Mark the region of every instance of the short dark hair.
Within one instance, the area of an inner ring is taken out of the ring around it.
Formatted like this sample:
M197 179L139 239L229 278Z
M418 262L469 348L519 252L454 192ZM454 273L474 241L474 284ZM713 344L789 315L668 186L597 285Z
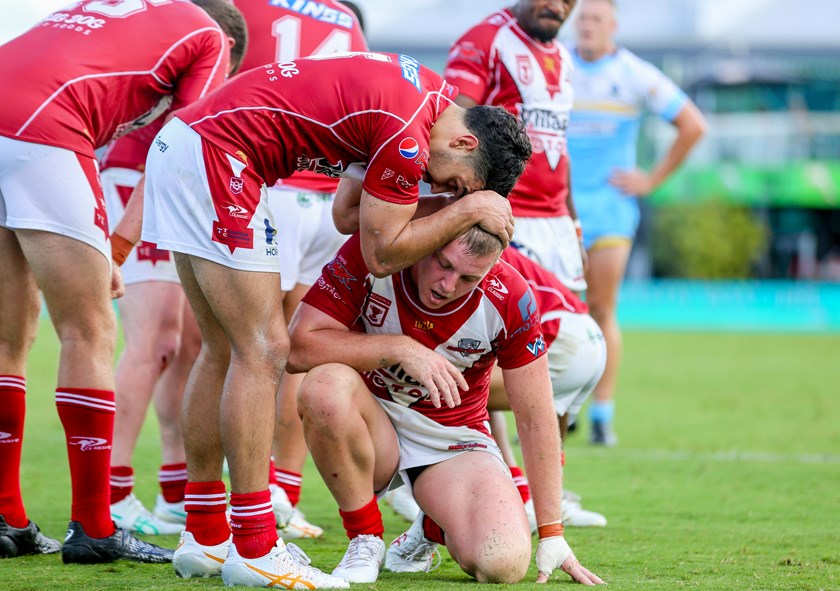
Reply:
M496 106L479 105L467 109L464 120L465 127L479 140L479 144L470 157L478 178L484 181L484 189L495 191L503 197L507 196L523 172L526 164L532 153L531 145L522 123L512 114L503 108Z
M242 13L227 0L192 0L193 3L203 9L220 27L227 36L234 39L235 43L231 50L230 61L232 65L231 76L238 70L246 53L248 42L247 27Z
M363 15L358 5L354 2L350 0L338 0L339 3L343 4L349 8L354 14L358 22L363 33L365 33L365 23Z
M478 257L490 255L494 255L498 256L502 253L504 246L498 236L487 231L479 225L474 225L457 239L465 245L465 254Z

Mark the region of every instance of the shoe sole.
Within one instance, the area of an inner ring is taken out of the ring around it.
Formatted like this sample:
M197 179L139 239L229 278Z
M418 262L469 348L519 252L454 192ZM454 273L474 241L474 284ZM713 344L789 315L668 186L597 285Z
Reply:
M185 579L194 578L208 578L221 576L221 568L224 560L204 553L205 558L191 554L177 555L173 561L174 568L177 575ZM213 570L209 568L206 562L207 559L215 561L218 561L218 568Z

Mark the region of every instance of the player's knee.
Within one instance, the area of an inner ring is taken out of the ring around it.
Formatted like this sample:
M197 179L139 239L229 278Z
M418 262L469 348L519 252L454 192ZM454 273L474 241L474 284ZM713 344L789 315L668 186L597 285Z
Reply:
M497 544L492 548L485 547L477 558L474 570L474 576L479 583L503 584L512 584L520 582L526 576L530 562L531 552L530 540L525 544L511 540L505 540L504 544Z
M327 427L337 422L341 422L351 409L352 403L352 391L349 387L348 381L344 375L346 366L338 364L327 364L313 368L308 372L301 385L298 392L298 412L305 423Z
M73 347L83 347L92 353L96 352L113 356L116 338L116 321L113 311L109 308L98 313L90 314L81 314L77 316L65 317L60 320L54 320L57 335L61 344L62 348Z

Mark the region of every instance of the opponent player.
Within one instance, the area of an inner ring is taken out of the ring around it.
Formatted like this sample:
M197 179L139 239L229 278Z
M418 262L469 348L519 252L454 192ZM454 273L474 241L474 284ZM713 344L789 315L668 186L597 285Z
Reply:
M284 314L285 318L291 318L303 295L319 276L322 268L334 255L346 238L337 231L332 220L332 205L339 180L303 170L267 189L274 215ZM272 4L261 0L238 0L234 3L242 12L248 25L249 45L243 64L243 71L272 62L285 63L306 55L326 55L339 52L368 50L360 25L351 9L334 0L321 0L318 12L303 3ZM283 374L277 397L277 410L274 440L274 463L271 469L272 505L284 540L305 537L319 537L324 532L321 528L308 522L298 507L302 488L302 474L307 452L296 404L297 390L303 375Z
M347 584L293 561L276 534L266 475L274 419L273 402L289 348L279 289L275 219L266 202L265 188L301 169L334 176L361 169L365 188L357 196L354 224L361 228L365 257L376 274L385 276L411 264L477 222L509 241L513 228L509 205L503 197L514 184L531 152L527 138L516 120L502 109L481 106L467 111L450 103L457 90L407 55L352 53L269 64L238 76L205 100L180 112L158 135L147 160L143 238L175 252L179 275L202 331L202 351L194 367L185 396L184 435L188 461L187 530L195 536L196 572L207 573L207 554L227 557L220 573L227 584L269 585L282 573L295 572L317 587ZM463 198L434 215L412 222L421 176L438 192L449 191ZM220 479L223 456L230 464L233 543L228 550L228 528L224 512L225 486Z
M222 29L202 9L188 2L126 0L78 2L49 16L26 33L0 47L0 75L15 82L15 92L6 95L0 117L0 277L0 373L3 377L1 431L10 435L0 451L0 530L5 556L45 550L33 542L38 531L25 514L19 487L20 446L24 421L25 365L37 324L40 289L61 344L56 401L66 437L72 484L71 520L62 550L64 562L102 562L123 558L152 562L171 561L172 552L136 540L123 530L116 530L109 514L109 468L114 416L113 354L115 343L115 323L111 300L111 254L106 213L93 150L128 131L148 123L169 107L179 109L222 83L230 57L229 41ZM202 6L230 7L221 0L203 0Z
M428 571L435 543L444 543L461 567L480 582L516 583L526 575L531 556L530 531L517 490L487 427L487 405L490 375L495 361L503 368L508 397L519 422L524 458L532 476L540 535L537 563L543 583L558 566L585 585L603 582L579 564L562 536L560 500L560 439L552 407L550 378L535 297L522 277L498 258L504 246L499 239L476 226L409 268L384 279L376 278L365 263L358 235L348 241L308 293L292 324L290 370L309 370L301 389L299 402L307 441L316 464L337 502L350 543L347 552L333 573L353 582L374 582L384 558L386 569L401 572ZM411 487L423 511L408 532L395 540L386 553L376 492L384 492L400 480Z
M613 0L582 0L576 25L577 41L571 51L575 62L573 82L577 92L569 132L569 147L574 169L572 181L589 256L587 301L592 315L603 330L608 350L606 370L595 391L590 410L592 444L615 445L616 439L613 428L614 396L621 356L621 337L616 316L617 297L639 221L638 198L649 194L675 171L706 131L704 117L681 90L655 67L615 44L613 37L616 29L615 6ZM673 124L678 133L666 154L649 173L636 169L636 145L642 115L647 109Z
M561 442L567 437L569 416L576 416L603 374L606 358L606 347L601 330L589 314L587 305L581 301L550 272L514 248L508 247L501 257L525 278L535 296L546 346L548 362L554 396L554 409L559 419ZM511 472L526 508L526 512L533 531L537 528L533 512L533 504L527 479L518 465L507 435L507 428L503 410L510 410L505 390L502 370L496 367L491 378L489 408L492 412L490 422L493 435ZM582 508L579 496L564 490L562 502L563 524L567 526L605 526L607 522L603 515ZM561 457L561 467L565 462L565 453Z
M517 226L515 245L555 274L570 289L579 293L587 287L584 278L584 251L580 241L581 231L569 185L569 160L566 147L566 129L573 100L571 77L571 58L555 37L575 5L575 0L521 0L512 7L496 12L465 33L452 47L444 75L459 87L460 94L456 101L463 106L478 104L500 105L517 115L525 126L534 150L534 156L510 196Z

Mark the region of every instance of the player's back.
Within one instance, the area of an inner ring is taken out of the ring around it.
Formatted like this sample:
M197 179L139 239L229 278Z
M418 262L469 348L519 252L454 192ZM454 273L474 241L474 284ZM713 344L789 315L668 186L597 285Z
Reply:
M576 313L588 313L588 306L567 287L551 272L520 252L512 246L505 249L500 258L514 268L529 284L535 295L538 307L541 313L560 310Z
M235 4L244 16L248 30L249 42L247 51L241 67L241 72L273 62L278 64L292 61L305 56L364 51L368 49L361 27L352 12L338 1L330 0L295 2L284 2L261 0L236 0ZM281 184L314 192L335 193L338 181L309 171L297 172Z
M0 76L15 83L15 92L6 94L0 120L0 134L17 139L67 148L92 157L94 149L135 127L145 124L164 111L169 104L178 108L204 95L209 89L223 81L229 60L225 37L218 25L198 6L186 1L125 0L120 2L90 1L53 13L27 32L0 47Z

